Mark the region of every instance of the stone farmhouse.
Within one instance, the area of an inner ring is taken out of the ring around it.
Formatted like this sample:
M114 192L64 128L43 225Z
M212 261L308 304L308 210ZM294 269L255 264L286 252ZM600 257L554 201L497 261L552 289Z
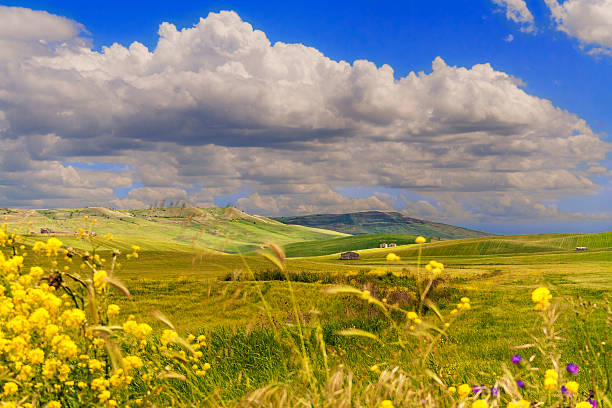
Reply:
M349 251L341 253L340 258L342 260L358 260L359 258L359 254L356 252L352 251Z

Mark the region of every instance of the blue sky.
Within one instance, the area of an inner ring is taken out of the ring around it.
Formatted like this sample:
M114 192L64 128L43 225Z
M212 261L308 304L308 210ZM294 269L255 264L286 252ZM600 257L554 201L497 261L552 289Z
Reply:
M506 73L516 84L516 98L524 98L520 91L537 98L539 102L516 100L521 116L542 108L554 116L547 103L568 113L555 121L567 120L568 133L561 136L553 129L548 134L541 124L531 129L520 119L515 123L497 111L471 117L453 116L453 130L440 131L434 143L447 154L459 150L487 152L487 141L509 135L530 149L523 164L513 168L519 157L502 152L476 154L487 159L473 167L463 162L431 167L432 182L402 182L382 173L370 179L340 176L324 184L314 173L302 179L282 177L289 167L308 169L316 168L319 136L299 136L301 142L289 142L291 146L269 145L269 139L241 139L204 135L185 136L176 154L169 153L177 163L165 169L176 176L174 180L153 179L151 169L132 159L138 155L150 166L153 151L161 154L174 137L155 137L154 144L142 135L152 129L135 126L137 116L131 115L128 127L111 128L99 134L118 136L109 141L93 135L87 146L74 147L72 154L64 153L29 153L34 160L58 163L83 178L116 178L116 186L108 186L115 196L108 198L98 190L100 200L109 205L128 206L163 198L220 204L237 201L246 210L273 215L314 211L347 211L388 206L422 216L501 233L548 231L588 231L609 230L612 226L608 203L612 198L609 173L612 157L606 152L612 129L610 113L612 93L610 45L581 29L586 22L570 14L555 14L555 4L582 6L581 0L558 3L552 0L524 1L534 20L517 22L507 17L507 0L441 1L412 1L400 2L369 1L333 2L217 2L5 1L1 5L45 11L82 25L86 31L72 36L90 42L92 53L104 54L104 47L117 43L126 48L136 40L153 52L159 40L158 29L163 22L173 23L177 29L191 28L210 13L233 9L242 21L263 32L271 43L302 44L315 49L333 61L371 60L378 68L388 63L396 81L413 73L433 74L432 62L439 56L454 70L443 85L433 85L428 94L433 95L438 86L450 87L448 81L465 81L460 68L489 63L493 72ZM72 135L78 130L51 128L47 121L40 129L9 133L12 140L47 133L68 140L86 140ZM500 177L499 186L483 181L481 187L465 180L448 182L453 167L473 171L472 180L484 179ZM180 164L179 155L193 155L196 148L206 149L206 170ZM568 162L573 150L563 141L580 132L581 120L587 125L587 138L580 142L584 149L574 149L576 156L585 155L584 163L578 157ZM548 144L538 142L539 132L559 142L559 160L567 165L554 166L555 152L544 158L538 157ZM232 157L247 157L255 162L246 169L220 169L224 163L218 148ZM69 195L11 203L24 206L79 202ZM279 164L276 175L266 166L256 172L258 148L268 149L260 156ZM526 180L558 174L560 181L539 189ZM467 125L476 142L465 143L465 137L441 137L444 132L455 135ZM410 151L414 139L401 139L402 146ZM313 155L302 163L298 157L303 150ZM515 114L512 103L506 104L509 118ZM471 100L457 101L460 112ZM525 205L525 216L511 210ZM281 149L279 156L267 156L272 149ZM242 109L238 102L224 109ZM301 131L310 132L311 125L306 122ZM332 169L341 174L347 165ZM367 140L384 140L380 134ZM102 185L102 181L90 181L89 185ZM351 125L345 131L355 131L357 125ZM481 194L479 202L469 201ZM479 205L484 201L493 203L489 206ZM258 122L253 128L267 127ZM208 176L197 179L197 172ZM162 124L172 130L171 122ZM494 125L487 118L495 116ZM563 179L573 181L563 186Z

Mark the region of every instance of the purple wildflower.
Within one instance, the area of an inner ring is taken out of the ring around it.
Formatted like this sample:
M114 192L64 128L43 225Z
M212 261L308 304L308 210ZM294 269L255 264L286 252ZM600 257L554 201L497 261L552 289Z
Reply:
M561 387L561 391L562 395L567 396L571 396L571 394L564 385Z
M497 397L499 395L499 391L498 387L494 386L495 387L492 387L490 392L492 396Z
M525 382L523 380L519 379L516 382L517 386L520 388L524 388L525 386Z
M577 374L579 370L579 366L573 363L569 363L566 367L566 369L569 373L573 374Z
M485 389L485 386L483 385L473 385L472 390L475 395L479 393Z
M511 359L513 364L517 365L521 363L522 359L522 357L521 356L517 354L518 355L513 355Z
M593 399L589 398L588 401L591 405L593 408L597 408L597 401L595 400L591 400Z

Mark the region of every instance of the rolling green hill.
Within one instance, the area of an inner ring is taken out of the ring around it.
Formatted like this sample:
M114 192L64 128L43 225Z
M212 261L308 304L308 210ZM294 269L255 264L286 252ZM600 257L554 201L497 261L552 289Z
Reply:
M612 254L612 232L584 234L542 234L511 236L498 236L435 242L424 244L422 251L422 256L430 258L467 257L500 256L540 255L552 254L576 253L575 248L579 246L588 247L587 251L577 253L584 257L588 257L598 253ZM388 252L392 252L407 258L414 257L419 249L415 246L405 246L394 248L371 250L362 253L360 258L365 259L384 258Z
M285 253L287 257L306 257L333 254L346 251L373 248L378 248L381 243L395 243L398 245L413 244L417 235L397 234L364 234L319 241L309 241L292 243L284 246Z
M337 231L348 234L401 234L420 235L445 239L472 238L493 235L482 232L446 224L432 222L409 217L397 212L368 211L364 212L341 214L319 214L300 216L274 218L283 223L293 225L300 225Z
M98 238L108 233L114 234L114 245L128 248L133 243L138 243L143 249L183 251L193 247L233 253L252 251L269 242L282 245L294 242L324 240L347 235L338 232L295 225L287 225L265 217L250 215L231 207L196 208L192 207L175 207L133 210L116 210L103 207L90 207L73 209L40 209L36 210L14 209L1 209L0 214L7 217L10 224L19 226L20 233L43 237L49 235L40 233L40 228L50 228L68 244L75 246L80 245L73 235L78 228L95 231ZM90 225L93 219L98 220L94 226ZM84 220L85 215L89 217L88 221Z

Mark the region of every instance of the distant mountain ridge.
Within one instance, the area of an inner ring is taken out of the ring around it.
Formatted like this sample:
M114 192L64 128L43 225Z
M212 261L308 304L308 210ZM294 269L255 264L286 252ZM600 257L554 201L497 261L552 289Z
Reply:
M384 233L420 235L445 239L471 238L495 235L487 233L447 224L433 222L406 216L398 212L367 211L353 213L339 214L317 214L301 216L279 217L272 218L285 224L308 226L306 227L326 229L353 235L364 234L380 234Z

